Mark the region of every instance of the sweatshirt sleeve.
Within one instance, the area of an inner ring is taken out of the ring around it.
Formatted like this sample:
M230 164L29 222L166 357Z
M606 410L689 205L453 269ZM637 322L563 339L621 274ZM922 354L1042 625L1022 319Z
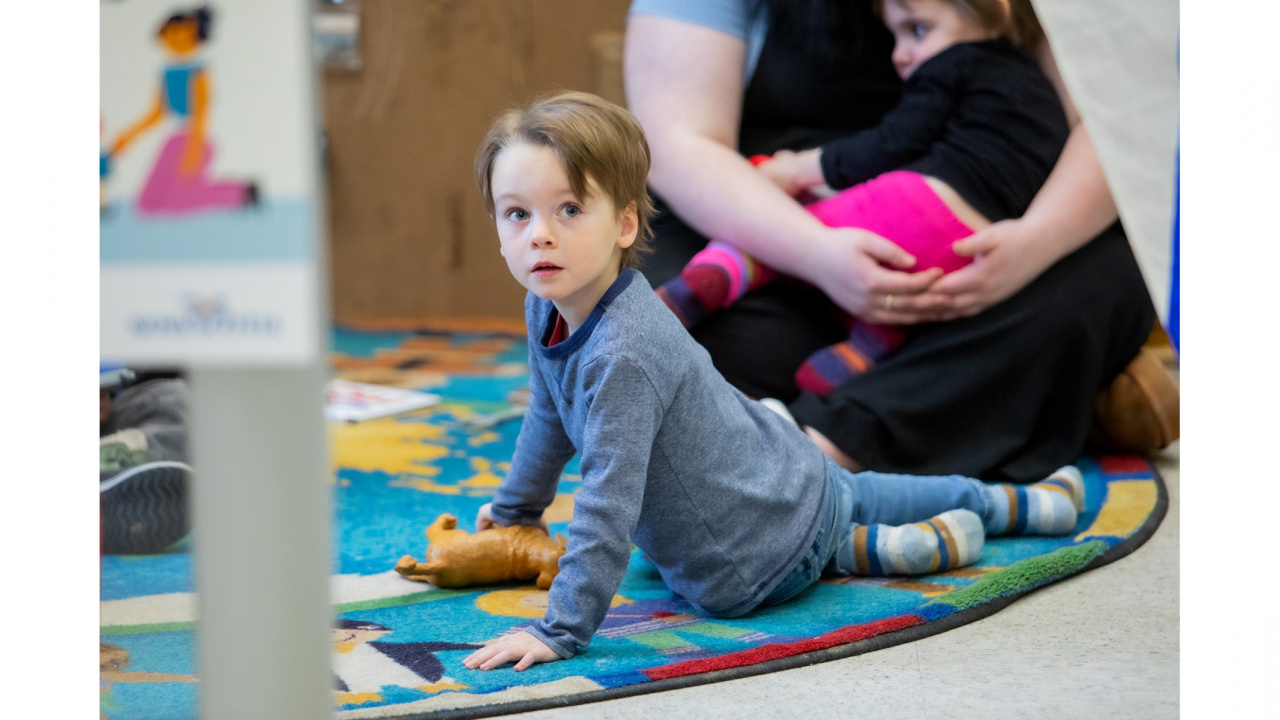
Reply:
M593 397L589 396L582 451L583 487L575 498L574 517L569 526L568 550L560 562L560 571L549 592L547 614L528 629L563 658L571 657L587 645L604 618L624 576L630 556L631 538L638 522L654 443L661 424L664 410L657 393L643 369L622 357L604 356L587 365L586 387L597 388Z
M923 156L942 135L957 98L954 67L954 62L933 62L941 56L937 56L919 67L904 85L903 94L898 104L882 117L878 124L849 136L840 138L822 146L820 162L825 182L834 189L844 189L890 171L898 169Z
M560 476L566 464L576 451L565 430L538 366L530 359L530 402L518 435L510 469L495 493L490 515L502 525L537 525L545 508L554 500Z

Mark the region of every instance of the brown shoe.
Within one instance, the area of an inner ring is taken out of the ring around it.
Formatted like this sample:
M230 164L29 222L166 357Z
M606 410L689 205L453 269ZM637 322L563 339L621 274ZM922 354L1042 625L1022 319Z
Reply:
M1155 353L1144 347L1119 376L1098 395L1095 405L1094 421L1090 431L1089 441L1092 446L1103 451L1123 453L1149 453L1166 447L1179 438L1179 390Z

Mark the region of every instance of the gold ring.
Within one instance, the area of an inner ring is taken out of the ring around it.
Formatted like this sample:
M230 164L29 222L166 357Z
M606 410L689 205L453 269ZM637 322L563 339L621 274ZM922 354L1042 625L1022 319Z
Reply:
M892 295L888 293L885 297L883 305L884 310L888 311L891 310L892 302Z

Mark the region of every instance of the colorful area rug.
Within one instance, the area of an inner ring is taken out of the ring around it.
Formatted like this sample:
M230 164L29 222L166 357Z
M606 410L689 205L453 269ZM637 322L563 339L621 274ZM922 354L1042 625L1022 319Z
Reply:
M546 594L530 585L447 591L400 578L391 568L403 554L423 557L426 526L441 512L453 513L470 530L478 507L490 499L513 452L520 421L508 418L527 379L524 338L499 325L374 332L335 331L334 374L354 380L425 389L444 397L440 405L393 418L330 426L337 545L332 594L337 621L334 633L335 712L337 718L471 718L595 701L765 673L845 657L925 637L989 615L1036 588L1124 557L1150 538L1166 513L1166 488L1145 459L1119 457L1083 458L1079 464L1086 478L1088 509L1067 538L1007 538L990 540L977 567L912 579L844 579L825 581L794 601L734 620L704 620L666 589L656 571L637 551L611 610L588 650L573 660L534 666L525 672L465 670L460 661L480 642L543 615ZM197 717L196 616L189 543L161 556L112 556L101 559L102 716L116 720L180 719ZM565 532L580 483L576 458L567 467L549 517L553 532Z

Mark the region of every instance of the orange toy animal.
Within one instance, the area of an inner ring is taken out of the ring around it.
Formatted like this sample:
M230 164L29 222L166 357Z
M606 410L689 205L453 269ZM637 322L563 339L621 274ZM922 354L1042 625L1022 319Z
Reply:
M439 516L426 530L428 544L425 563L420 563L411 555L403 556L394 569L406 578L448 588L501 583L507 581L536 579L537 588L548 589L559 571L558 560L566 552L567 542L562 534L554 540L539 527L525 526L496 527L473 534L456 529L457 519L448 513Z

